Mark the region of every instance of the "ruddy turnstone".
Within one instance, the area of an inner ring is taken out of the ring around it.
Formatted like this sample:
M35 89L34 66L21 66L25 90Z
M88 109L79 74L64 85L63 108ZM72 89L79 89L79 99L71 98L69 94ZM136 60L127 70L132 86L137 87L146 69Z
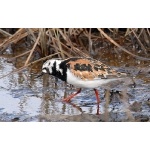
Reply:
M91 58L73 57L64 60L60 59L51 59L46 61L43 65L42 70L41 76L46 73L47 73L50 75L52 75L76 87L79 87L79 89L76 93L72 94L68 97L64 99L64 100L68 102L75 96L79 93L81 92L81 88L92 88L94 89L97 101L97 103L100 103L100 98L98 92L98 91L96 88L104 84L106 84L112 81L117 80L120 78L127 75L124 73L118 72L101 62L93 59Z

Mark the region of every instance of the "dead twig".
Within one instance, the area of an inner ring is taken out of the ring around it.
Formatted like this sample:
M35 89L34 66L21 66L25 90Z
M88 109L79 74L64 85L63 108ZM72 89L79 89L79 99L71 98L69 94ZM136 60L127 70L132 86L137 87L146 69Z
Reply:
M133 29L131 29L138 42L141 46L145 53L146 54L147 54L146 50L144 46L141 42L137 35L136 34Z
M130 52L121 46L117 43L105 33L104 32L102 29L98 28L98 29L102 35L106 38L112 43L119 48L125 52L136 58L140 60L149 61L150 59L150 58L145 58L134 54Z
M27 65L35 49L35 48L37 45L39 41L41 34L41 32L39 32L39 34L33 47L32 50L31 50L29 55L25 63L25 67Z
M20 33L24 32L24 29L20 28L17 32L8 38L9 39L4 40L4 42L0 44L0 48L4 47L5 48L11 43L13 43L19 35Z
M30 50L31 51L27 51L21 54L11 58L8 60L14 60L15 59L23 56L26 55L32 51Z
M13 35L9 33L1 29L0 28L0 33L4 35L5 37L9 37Z

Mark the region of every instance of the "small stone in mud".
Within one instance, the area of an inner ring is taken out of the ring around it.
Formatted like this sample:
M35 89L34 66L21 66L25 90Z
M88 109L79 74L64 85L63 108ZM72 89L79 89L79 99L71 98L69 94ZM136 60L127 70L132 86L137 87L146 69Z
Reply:
M146 103L150 108L150 100L149 98L146 102Z
M144 122L145 122L149 121L149 117L144 115L140 115L142 116L137 116L135 117L135 121Z
M10 121L14 122L19 120L19 118L17 117L14 118Z
M130 110L136 112L142 111L141 110L142 103L140 102L135 102L130 106Z

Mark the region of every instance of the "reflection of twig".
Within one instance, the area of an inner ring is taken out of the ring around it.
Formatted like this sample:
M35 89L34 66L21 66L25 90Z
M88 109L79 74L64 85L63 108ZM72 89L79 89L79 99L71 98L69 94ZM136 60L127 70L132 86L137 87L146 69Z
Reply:
M65 101L62 102L64 102L70 105L71 105L76 108L82 113L83 113L82 109L80 109L82 108L73 103Z
M130 122L131 120L132 122L135 121L135 120L130 110L129 109L129 105L127 101L128 101L127 91L123 91L122 93L122 97L121 100L124 106L124 110L126 113Z
M108 121L109 119L109 114L108 109L110 101L110 90L106 90L105 97L106 101L105 106L105 121Z
M96 115L100 115L100 111L99 107L100 107L98 103L97 104L97 110Z

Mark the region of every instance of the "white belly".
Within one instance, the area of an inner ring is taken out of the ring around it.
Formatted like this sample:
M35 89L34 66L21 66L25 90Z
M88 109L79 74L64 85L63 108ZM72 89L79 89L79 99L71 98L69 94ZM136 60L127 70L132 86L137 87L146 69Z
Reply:
M96 88L104 84L108 84L106 83L110 82L110 79L101 79L87 80L83 80L79 78L78 78L72 74L68 69L67 72L67 83L68 83L80 88Z

